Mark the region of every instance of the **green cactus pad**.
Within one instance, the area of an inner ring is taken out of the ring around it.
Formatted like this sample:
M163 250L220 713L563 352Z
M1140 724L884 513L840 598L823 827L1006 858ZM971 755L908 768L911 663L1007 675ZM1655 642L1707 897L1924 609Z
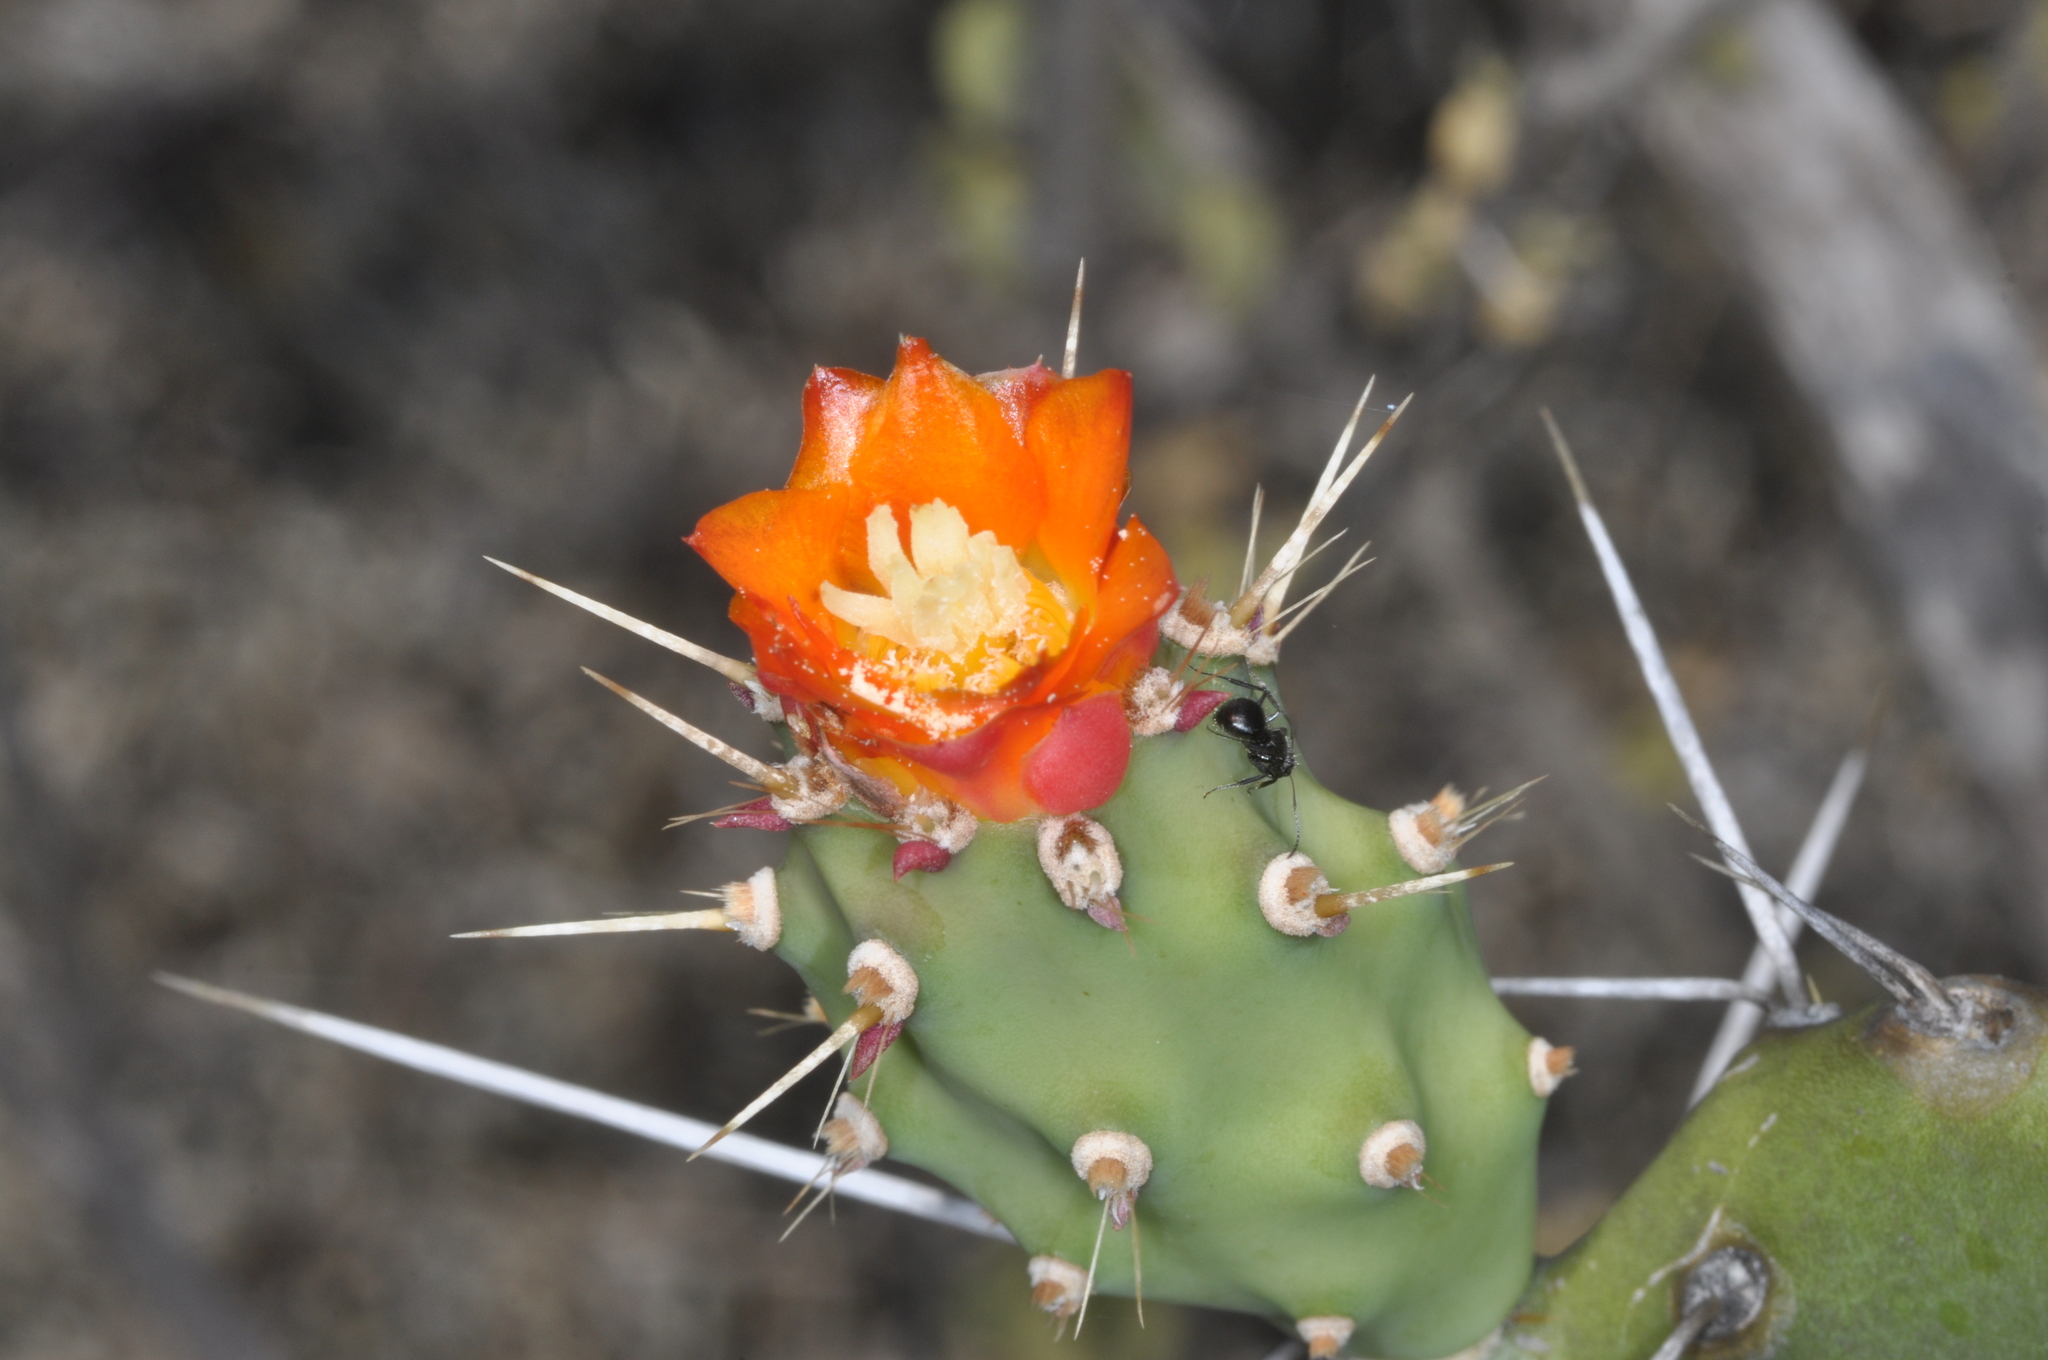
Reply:
M1753 1251L1768 1264L1772 1284L1762 1312L1748 1327L1695 1352L1718 1357L1917 1359L2038 1354L2048 1333L2048 1083L2038 1075L2048 1036L2048 996L2019 984L1984 978L1950 980L1950 990L1973 989L2012 1016L1995 1024L1996 1044L1932 1038L1911 1031L1889 1003L1814 1029L1768 1032L1730 1070L1646 1173L1580 1244L1539 1271L1496 1349L1497 1356L1557 1360L1638 1360L1653 1353L1677 1322L1680 1293L1692 1261L1727 1245Z
M1028 1250L1087 1265L1102 1208L1067 1160L1076 1137L1097 1128L1133 1132L1150 1146L1156 1166L1137 1200L1145 1295L1293 1318L1343 1314L1360 1324L1354 1347L1383 1356L1441 1356L1487 1333L1525 1284L1532 1254L1535 1143L1544 1105L1527 1078L1528 1038L1492 995L1460 893L1405 897L1361 908L1336 938L1284 936L1266 923L1255 900L1260 872L1293 842L1292 792L1299 792L1303 850L1341 892L1416 878L1391 845L1385 816L1343 801L1298 767L1293 788L1209 791L1249 773L1243 748L1204 725L1191 732L1140 739L1121 789L1094 815L1116 838L1129 938L1062 904L1039 865L1034 824L988 824L944 872L891 878L892 837L876 830L802 827L780 876L785 928L780 948L839 1022L852 1008L842 993L847 950L866 937L891 943L919 972L920 996L904 1038L881 1059L873 1101L898 1157L947 1178L1009 1227ZM1429 1140L1423 1189L1375 1189L1360 1179L1359 1145L1378 1124L1415 1119ZM1096 1292L1133 1291L1130 1228L1104 1243Z

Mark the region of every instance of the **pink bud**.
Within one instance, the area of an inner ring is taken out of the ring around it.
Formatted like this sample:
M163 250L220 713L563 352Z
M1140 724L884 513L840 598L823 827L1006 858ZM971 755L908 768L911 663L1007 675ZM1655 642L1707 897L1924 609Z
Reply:
M935 873L945 869L950 863L952 856L950 852L929 841L911 840L900 843L894 854L892 864L893 877L898 880L911 871Z

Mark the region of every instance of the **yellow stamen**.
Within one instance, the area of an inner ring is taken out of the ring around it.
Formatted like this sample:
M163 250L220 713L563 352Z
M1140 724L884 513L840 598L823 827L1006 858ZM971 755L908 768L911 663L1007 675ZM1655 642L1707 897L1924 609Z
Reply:
M885 593L867 596L826 582L819 589L826 610L861 631L855 644L880 673L878 678L920 693L951 689L983 694L999 692L1027 668L1067 648L1074 616L1061 590L1025 569L1014 550L987 531L970 534L962 514L941 500L909 510L910 544L906 554L893 508L878 506L866 520L870 569Z

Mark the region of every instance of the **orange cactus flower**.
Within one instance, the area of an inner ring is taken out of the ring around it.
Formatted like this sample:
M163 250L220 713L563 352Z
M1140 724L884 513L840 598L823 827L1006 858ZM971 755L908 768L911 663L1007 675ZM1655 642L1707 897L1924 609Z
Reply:
M749 494L704 516L687 540L737 591L730 614L751 639L762 684L784 700L799 740L906 796L930 788L995 821L1076 811L1103 803L1121 782L1132 742L1121 693L1155 651L1158 618L1178 595L1166 551L1136 519L1116 523L1126 486L1131 380L1119 370L1064 380L1040 364L972 377L938 357L922 339L904 339L888 380L841 369L817 369L804 390L804 436L786 488Z

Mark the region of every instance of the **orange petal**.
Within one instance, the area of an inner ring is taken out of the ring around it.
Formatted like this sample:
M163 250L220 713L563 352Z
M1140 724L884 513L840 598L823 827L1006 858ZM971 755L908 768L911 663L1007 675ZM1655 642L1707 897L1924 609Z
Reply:
M866 500L866 509L883 502L904 510L940 499L961 512L972 531L991 530L999 541L1022 552L1033 541L1044 508L1043 478L1008 418L1016 403L1006 403L959 369L936 356L923 340L906 338L866 435L848 462L847 476Z
M1092 610L1079 623L1072 644L1042 679L1039 697L1071 697L1093 686L1123 686L1150 655L1154 645L1150 628L1178 594L1170 560L1162 544L1134 517L1114 536Z
M1076 604L1084 608L1090 603L1112 541L1117 514L1128 485L1127 465L1132 387L1127 372L1108 370L1060 384L1033 409L1025 436L1026 448L1043 472L1046 489L1044 516L1037 543L1051 566L1077 595Z
M905 743L894 747L893 756L910 770L919 783L935 789L975 811L978 816L993 821L1014 821L1044 811L1025 788L1023 773L1027 758L1055 728L1064 709L1055 705L1035 704L1006 711L977 731L956 741L925 745Z
M865 540L860 526L861 500L850 488L827 486L809 490L753 492L706 514L686 540L737 591L767 601L773 610L786 610L792 601L801 612L822 611L817 588L826 579L853 584L867 579Z
M797 459L786 486L796 489L848 483L854 452L867 431L886 386L885 380L850 369L816 368L805 386L802 403L804 432Z
M1025 439L1027 428L1033 411L1049 392L1064 381L1042 363L1035 363L1030 366L975 375L973 379L1000 402L1007 419L1021 444Z

